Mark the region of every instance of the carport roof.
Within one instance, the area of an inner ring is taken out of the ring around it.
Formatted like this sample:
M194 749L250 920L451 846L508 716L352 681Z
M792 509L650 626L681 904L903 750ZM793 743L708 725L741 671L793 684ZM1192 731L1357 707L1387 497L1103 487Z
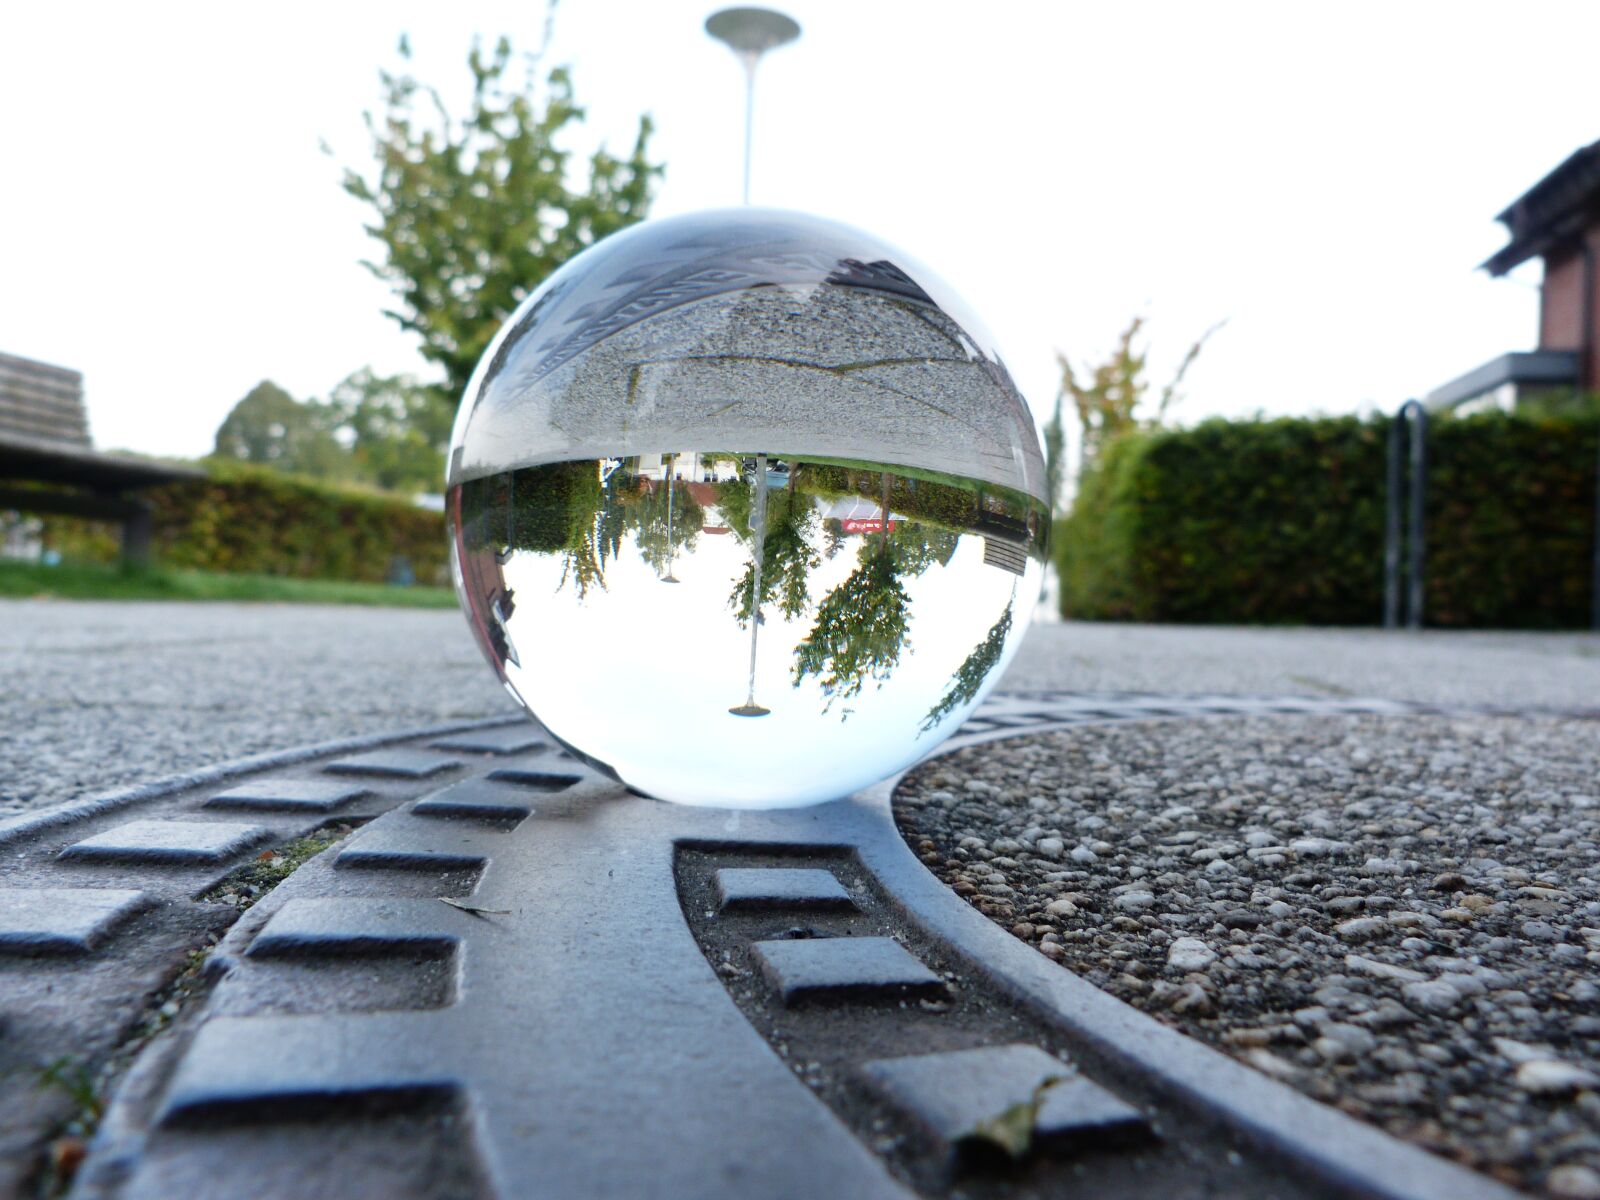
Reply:
M1541 255L1600 220L1600 140L1576 151L1497 216L1510 232L1510 243L1480 265L1495 276L1503 275L1530 258Z

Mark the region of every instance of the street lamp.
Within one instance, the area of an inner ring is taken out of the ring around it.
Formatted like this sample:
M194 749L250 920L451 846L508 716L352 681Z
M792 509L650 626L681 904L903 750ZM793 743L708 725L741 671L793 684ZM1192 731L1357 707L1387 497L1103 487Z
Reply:
M744 65L746 76L746 111L744 152L743 203L749 205L754 86L756 69L762 54L797 39L801 31L797 22L782 13L756 7L735 7L718 11L706 19L705 28L710 35L728 45Z
M765 454L758 454L753 474L755 489L750 522L753 546L753 587L750 618L751 632L747 695L746 701L742 704L728 709L730 714L745 717L758 717L768 715L770 710L758 704L754 694L759 626L761 622L760 606L766 525L767 459Z
M664 458L667 464L666 471L668 476L667 525L667 573L660 581L675 584L680 581L672 574L674 552L673 539L673 517L674 501L673 486L675 475L673 468L675 464L675 455L669 455Z

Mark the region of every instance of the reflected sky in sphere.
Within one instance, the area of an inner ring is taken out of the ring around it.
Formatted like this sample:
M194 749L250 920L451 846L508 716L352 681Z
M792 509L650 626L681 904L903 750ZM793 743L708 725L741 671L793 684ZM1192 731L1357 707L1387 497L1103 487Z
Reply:
M1041 458L1030 415L980 326L927 270L856 230L796 214L741 209L646 224L609 239L568 264L520 307L490 346L464 399L452 440L449 504L458 592L481 647L514 696L572 751L645 794L682 803L758 808L818 802L846 795L916 761L957 728L1005 669L1038 595L1048 535Z

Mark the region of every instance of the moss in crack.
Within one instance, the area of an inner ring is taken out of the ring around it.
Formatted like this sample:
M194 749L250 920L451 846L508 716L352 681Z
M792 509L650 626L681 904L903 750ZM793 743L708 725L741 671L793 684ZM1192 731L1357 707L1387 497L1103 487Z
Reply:
M123 1041L107 1058L95 1060L68 1055L60 1057L40 1068L40 1085L62 1091L72 1101L73 1110L51 1131L45 1158L35 1173L33 1195L43 1200L52 1200L67 1193L103 1117L114 1086L143 1048L175 1019L182 1010L209 990L204 967L217 938L212 934L204 946L188 953L178 973L153 995Z
M39 1084L65 1093L73 1105L73 1110L53 1131L48 1143L47 1157L40 1170L36 1194L47 1197L61 1196L70 1184L85 1155L89 1139L93 1136L103 1115L106 1078L104 1066L97 1073L86 1060L65 1054L43 1066L39 1072Z
M147 1045L209 992L212 981L205 968L220 935L211 934L203 946L189 952L177 973L153 995L121 1044L106 1058L61 1057L39 1068L40 1086L60 1090L72 1100L73 1109L49 1135L47 1155L33 1176L33 1195L40 1200L53 1200L67 1193L94 1137L116 1084ZM226 904L241 910L251 907L308 860L346 838L356 826L343 822L327 825L291 842L265 851L198 898L203 901Z
M284 880L307 861L349 836L354 830L354 824L342 822L321 827L298 839L262 852L252 861L234 871L220 883L200 896L200 900L231 905L242 910L250 907Z

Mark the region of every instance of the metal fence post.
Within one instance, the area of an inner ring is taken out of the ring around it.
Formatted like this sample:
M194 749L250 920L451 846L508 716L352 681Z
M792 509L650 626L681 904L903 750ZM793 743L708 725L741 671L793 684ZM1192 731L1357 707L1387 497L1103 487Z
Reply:
M1387 448L1387 481L1384 564L1384 628L1421 629L1425 596L1425 510L1427 479L1427 413L1421 402L1412 399L1400 406L1390 425ZM1405 585L1402 589L1402 561L1404 565ZM1406 467L1408 456L1410 469L1408 481Z
M1387 629L1399 628L1401 595L1400 582L1402 525L1401 520L1401 489L1403 485L1403 455L1402 451L1403 419L1398 413L1389 425L1387 449L1386 502L1385 528L1383 626Z
M1411 444L1410 517L1408 534L1410 559L1408 585L1408 628L1415 630L1422 629L1424 608L1426 547L1425 528L1425 507L1427 488L1428 450L1427 446L1428 420L1426 411L1420 402L1411 399L1402 409L1402 415L1409 408L1412 421L1410 429Z

